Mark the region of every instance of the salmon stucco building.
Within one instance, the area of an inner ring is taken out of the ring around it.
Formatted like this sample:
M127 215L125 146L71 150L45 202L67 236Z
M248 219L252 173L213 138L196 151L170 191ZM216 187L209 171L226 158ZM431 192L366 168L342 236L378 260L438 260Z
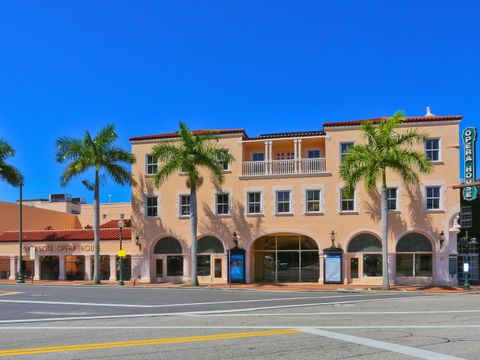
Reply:
M379 201L378 193L366 191L360 183L351 199L343 195L343 180L339 176L339 167L349 147L364 142L359 128L363 121L379 122L381 118L363 120L325 123L322 130L266 134L250 138L243 129L199 130L216 133L219 138L219 146L229 151L235 159L231 164L224 164L225 180L221 186L213 184L205 172L203 184L198 191L198 271L200 283L224 283L228 281L228 251L237 245L245 251L244 281L248 282L296 282L380 284L382 277L382 254ZM429 137L417 150L424 152L434 165L431 174L421 175L417 184L405 184L396 173L388 173L389 238L389 275L392 283L407 284L457 284L456 274L451 265L457 254L457 218L460 210L459 195L451 186L459 182L459 126L462 116L427 116L407 117L399 131L416 128ZM152 148L157 142L176 141L177 133L131 137L130 139L137 162L131 169L139 185L132 189L132 242L131 269L132 277L145 282L180 282L190 280L190 259L189 193L185 175L180 172L170 177L158 188L154 186L153 178L161 165L151 156Z

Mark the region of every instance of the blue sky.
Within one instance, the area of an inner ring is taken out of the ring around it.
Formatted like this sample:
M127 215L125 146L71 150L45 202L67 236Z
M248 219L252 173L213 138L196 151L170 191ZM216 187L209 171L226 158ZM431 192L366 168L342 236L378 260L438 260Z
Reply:
M86 129L95 132L107 123L115 123L123 146L130 148L128 138L132 136L175 131L179 120L186 121L191 128L245 128L250 135L268 132L322 129L322 122L392 115L397 109L404 109L408 115L423 115L428 104L436 115L464 114L463 127L477 124L480 107L480 42L479 2L473 1L245 1L24 1L0 1L0 136L16 147L17 155L11 160L26 176L25 197L46 197L49 193L66 192L92 200L92 194L81 185L82 177L62 189L59 179L63 166L54 162L54 141L59 136L81 136ZM113 201L129 201L130 189L117 186L109 179L102 189L102 201L111 193ZM19 190L0 182L0 200L15 201Z

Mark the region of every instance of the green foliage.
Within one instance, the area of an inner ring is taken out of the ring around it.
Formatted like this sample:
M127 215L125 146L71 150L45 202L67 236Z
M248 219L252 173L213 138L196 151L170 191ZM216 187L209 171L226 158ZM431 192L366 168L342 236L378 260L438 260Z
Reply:
M386 187L386 170L390 169L399 174L405 182L413 182L418 181L418 173L429 173L432 169L431 163L423 152L416 151L413 146L424 141L427 136L414 129L409 129L401 133L397 132L405 117L402 112L396 112L392 117L381 121L377 124L366 122L361 125L361 132L368 143L355 145L349 148L340 169L340 176L346 183L345 189L348 194L352 194L356 185L363 179L367 189L374 189L379 178L382 179L382 188Z
M125 168L123 164L133 164L136 160L134 155L118 146L113 143L118 139L113 125L108 125L99 132L93 139L90 133L86 131L83 138L63 137L57 139L56 144L56 160L60 163L68 163L61 177L61 183L63 187L73 178L84 173L91 168L97 171L104 170L114 181L122 185L135 183L130 171ZM89 190L93 190L95 185L88 181L84 180L83 183Z
M155 177L155 183L158 188L171 174L178 172L182 172L186 173L188 186L195 188L199 187L202 181L200 174L200 168L208 169L217 183L223 183L224 175L223 162L230 163L233 159L232 155L225 150L218 147L218 138L215 134L209 133L203 133L195 134L190 131L185 123L180 122L180 128L178 132L179 138L171 141L158 144L153 147L152 156L161 163L161 167Z
M23 182L23 178L19 170L12 166L6 163L6 161L9 157L13 157L15 155L15 151L11 145L6 141L0 138L0 179L14 186L19 186Z

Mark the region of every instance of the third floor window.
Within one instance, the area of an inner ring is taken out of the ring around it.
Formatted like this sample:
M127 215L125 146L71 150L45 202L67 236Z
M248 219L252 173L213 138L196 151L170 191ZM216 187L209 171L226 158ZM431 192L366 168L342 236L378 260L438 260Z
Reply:
M154 157L152 155L148 154L146 156L146 174L149 175L153 175L157 173L158 171L158 164Z
M439 161L441 160L440 155L440 139L436 138L437 139L427 139L425 142L425 154L430 161Z
M346 155L347 155L348 149L354 145L354 142L344 142L340 143L340 158L342 164Z

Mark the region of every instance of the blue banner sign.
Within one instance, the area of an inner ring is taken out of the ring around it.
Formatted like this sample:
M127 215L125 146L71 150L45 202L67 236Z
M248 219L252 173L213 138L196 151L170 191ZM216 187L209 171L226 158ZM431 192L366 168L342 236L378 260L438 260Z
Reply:
M477 132L475 127L469 127L464 130L462 135L464 147L464 180L466 184L473 183L476 179L476 171L475 164L476 148L475 148L477 137ZM474 186L469 187L465 187L463 190L463 196L464 200L469 201L476 200L478 193L478 189Z
M230 272L230 281L233 282L244 282L245 277L244 272L245 265L244 267L244 265L245 255L241 254L231 254L230 257L230 262L229 266Z

